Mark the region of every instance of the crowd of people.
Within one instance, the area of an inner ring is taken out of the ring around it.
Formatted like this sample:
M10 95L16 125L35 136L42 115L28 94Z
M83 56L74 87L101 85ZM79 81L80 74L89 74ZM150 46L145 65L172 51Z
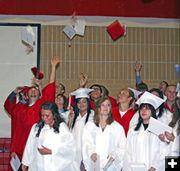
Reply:
M138 63L135 64L135 71L136 89L126 87L121 89L117 94L117 99L110 96L109 91L104 85L98 84L94 84L87 88L88 75L81 74L78 88L74 90L66 97L65 86L61 83L56 83L56 69L60 61L59 57L56 56L51 59L51 72L48 85L42 88L41 83L43 78L35 74L31 86L18 87L8 96L4 104L5 109L11 118L11 153L10 158L18 157L21 162L21 166L19 167L19 171L107 171L133 171L138 168L145 171L165 171L165 156L180 156L180 99L177 95L176 85L168 85L167 81L162 81L157 88L153 88L149 89L147 84L143 82L140 73L142 65ZM150 129L153 119L162 124L170 127L172 131L166 131L157 134ZM12 170L10 164L8 170Z

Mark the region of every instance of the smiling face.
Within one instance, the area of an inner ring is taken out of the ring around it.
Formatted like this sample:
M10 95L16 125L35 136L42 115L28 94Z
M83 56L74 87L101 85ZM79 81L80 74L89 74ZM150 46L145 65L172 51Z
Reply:
M96 86L92 86L91 89L95 90L91 92L90 95L91 99L96 100L100 98L102 94L101 91L100 87Z
M40 95L40 93L38 89L34 87L32 87L28 92L28 98L30 103L35 102L39 99Z
M79 112L84 114L87 113L88 106L87 99L86 98L82 98L78 101L77 106L79 110Z
M176 86L172 85L171 85L169 86L168 86L165 93L167 97L167 100L173 103L175 101L177 93L176 90Z
M41 117L45 124L49 125L51 128L53 126L54 120L52 112L49 110L41 109Z

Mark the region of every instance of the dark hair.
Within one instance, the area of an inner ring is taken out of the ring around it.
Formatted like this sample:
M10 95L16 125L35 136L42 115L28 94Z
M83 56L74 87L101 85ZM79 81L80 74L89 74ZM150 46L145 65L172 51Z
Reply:
M56 97L60 97L58 96L62 97L64 102L63 107L64 110L67 110L68 105L68 101L65 95L63 94L57 94Z
M138 110L139 114L139 117L138 122L135 128L133 129L136 131L138 131L140 127L143 122L143 120L140 114L140 110L144 107L146 107L151 110L151 117L155 118L156 119L157 119L156 115L156 111L154 107L150 104L146 103L142 103L139 108Z
M61 83L58 84L61 85L61 86L64 91L63 93L65 93L65 86Z
M95 107L95 111L94 120L95 125L99 127L99 120L100 122L99 118L99 114L101 106L102 103L107 100L110 101L108 97L101 97L97 102ZM112 109L111 107L110 113L108 115L107 124L110 125L114 120L112 116Z
M167 82L163 80L162 82L161 80L161 83L165 83L167 88L168 84Z
M132 97L131 101L130 99L129 108L131 106L135 99L134 92L132 91L133 90L127 89L129 93L129 97Z
M103 85L101 85L101 88L103 96L109 96L109 90Z
M55 133L59 133L59 129L60 123L64 122L63 118L61 118L60 114L59 116L58 108L56 104L57 103L51 102L46 102L42 104L41 109L48 110L50 110L52 113L54 120L53 128ZM41 118L39 122L39 124L38 122L36 126L38 129L38 133L37 131L36 137L39 137L41 130L44 126L44 120Z
M174 108L173 116L171 122L170 121L169 126L171 126L173 129L175 127L176 123L178 124L177 129L177 134L180 134L180 97L177 97L175 101Z
M98 87L99 88L101 93L102 93L102 89L101 85L97 84L94 84L90 86L90 89L93 89L93 87Z
M153 89L149 90L150 93L155 92L157 92L160 98L163 99L163 93L160 89L156 88L151 88ZM162 116L164 109L164 103L163 103L158 107L159 111L158 116L156 117L160 118Z
M77 102L78 104L79 102L82 98L77 98L76 100L75 98L74 112L75 115L74 118L72 125L72 129L74 127L76 120L79 115L79 110L77 106ZM87 110L87 114L85 122L85 124L88 122L89 116L91 112L90 99L89 98L85 98L87 102L87 107L88 105Z
M136 89L141 92L148 91L148 87L146 83L142 82L141 83L136 85Z

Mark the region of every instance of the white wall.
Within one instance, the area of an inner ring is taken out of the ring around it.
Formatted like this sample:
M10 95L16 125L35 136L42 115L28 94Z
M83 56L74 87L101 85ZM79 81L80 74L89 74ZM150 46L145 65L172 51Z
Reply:
M33 76L30 69L34 66L37 66L37 27L33 27L36 36L35 41L34 51L29 54L27 54L26 47L22 44L21 39L21 33L22 27L26 27L24 26L5 26L0 25L0 137L10 137L11 135L11 120L10 118L4 110L3 104L4 105L5 100L11 91L15 89L17 86L30 85L31 81L31 79Z

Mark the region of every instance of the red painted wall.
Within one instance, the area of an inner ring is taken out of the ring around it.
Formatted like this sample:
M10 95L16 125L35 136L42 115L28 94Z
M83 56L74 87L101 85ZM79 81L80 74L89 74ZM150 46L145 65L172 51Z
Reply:
M28 15L62 15L60 16L67 15L65 16L72 15L75 11L76 15L83 16L108 16L131 17L144 17L167 18L180 18L180 0L0 0L0 14Z

